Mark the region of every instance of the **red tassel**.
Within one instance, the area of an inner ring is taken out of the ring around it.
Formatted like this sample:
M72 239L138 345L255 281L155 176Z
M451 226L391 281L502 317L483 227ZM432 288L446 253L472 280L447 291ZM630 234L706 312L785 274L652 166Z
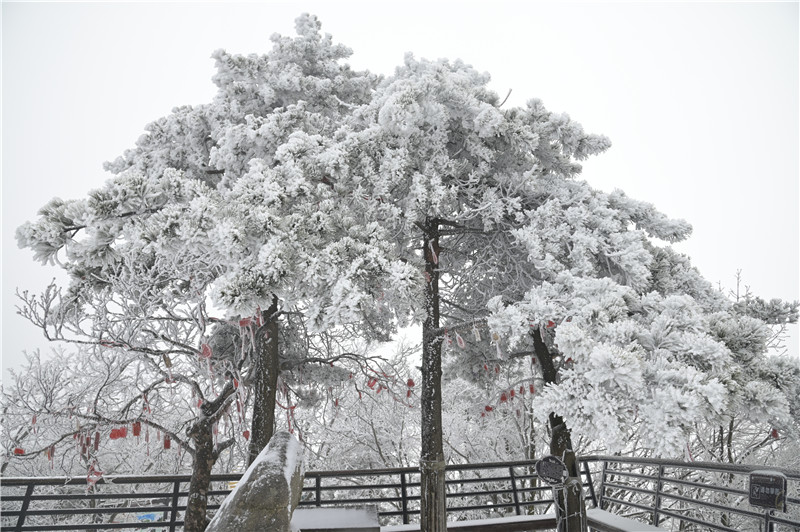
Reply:
M211 347L207 344L203 343L201 347L201 351L200 356L203 358L207 358L207 359L212 357L212 351Z
M531 394L533 394L535 393L535 389L533 384L530 384L529 386L529 390Z
M407 398L410 398L412 395L412 390L407 390Z
M95 435L94 444L94 450L97 451L99 450L100 437L100 433L98 430Z

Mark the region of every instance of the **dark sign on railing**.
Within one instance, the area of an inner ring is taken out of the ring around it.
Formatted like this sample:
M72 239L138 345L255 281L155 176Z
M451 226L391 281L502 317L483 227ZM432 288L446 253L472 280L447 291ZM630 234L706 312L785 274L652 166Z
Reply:
M787 478L784 474L773 471L755 471L750 473L749 478L749 502L751 505L787 512L786 503Z

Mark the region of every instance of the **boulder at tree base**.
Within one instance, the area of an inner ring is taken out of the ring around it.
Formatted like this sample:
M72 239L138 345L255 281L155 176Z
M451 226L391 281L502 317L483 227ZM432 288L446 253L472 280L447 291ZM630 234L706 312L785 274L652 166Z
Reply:
M278 532L289 532L292 513L299 503L302 490L304 470L302 452L302 446L289 432L277 432L244 474L236 487L227 497L208 526L205 532L262 532L266 530Z

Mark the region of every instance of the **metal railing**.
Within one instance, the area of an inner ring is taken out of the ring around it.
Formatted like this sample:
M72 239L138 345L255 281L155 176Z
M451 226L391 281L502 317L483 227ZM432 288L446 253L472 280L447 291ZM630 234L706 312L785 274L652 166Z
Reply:
M748 505L747 476L751 471L765 467L585 455L581 460L587 506L595 506L619 515L688 532L694 530L753 531L800 530L800 471L776 469L788 478L787 512L769 512ZM90 489L85 479L57 478L2 478L2 531L105 530L128 529L177 531L182 528L190 475L160 476L107 476ZM448 466L446 476L448 520L478 519L508 515L542 514L552 510L552 488L538 480L534 468L535 460L497 463ZM372 504L377 506L382 525L415 522L420 512L420 472L414 468L339 471L310 471L305 475L301 506L317 507ZM213 475L208 507L212 511L218 508L241 474Z
M190 475L170 476L105 476L90 490L85 478L2 478L2 532L13 531L145 529L177 531L182 527ZM552 489L539 482L534 470L535 461L448 466L445 470L449 519L481 518L490 515L545 513L552 504ZM386 469L331 471L310 471L305 474L301 506L321 507L354 504L375 504L383 523L407 523L420 513L420 474L417 468ZM208 510L216 510L242 474L213 475Z
M598 507L619 515L634 518L649 524L686 532L715 530L731 532L754 531L770 532L777 530L800 531L800 471L764 466L633 458L602 456L583 456L582 463L594 467L595 485L599 484ZM748 481L750 472L765 469L781 473L787 477L786 512L771 511L750 505Z

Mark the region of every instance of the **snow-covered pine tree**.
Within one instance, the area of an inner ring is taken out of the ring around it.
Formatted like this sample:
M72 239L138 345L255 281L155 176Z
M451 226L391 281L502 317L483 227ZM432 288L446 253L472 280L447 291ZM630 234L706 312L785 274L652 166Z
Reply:
M297 359L279 358L277 320L288 309L291 313L316 312L317 304L309 300L325 288L316 280L323 277L334 292L325 302L329 315L358 322L337 335L383 337L393 328L392 320L368 319L353 302L351 282L361 289L388 264L371 262L364 251L381 245L382 235L368 227L356 226L348 213L337 208L337 194L325 177L294 165L296 151L306 150L300 133L314 138L333 130L342 113L363 102L377 81L373 74L353 72L339 61L350 54L348 49L319 34L319 23L310 15L297 19L298 38L273 37L274 47L270 55L241 57L217 51L219 92L212 104L180 108L149 126L135 148L107 167L118 174L83 200L53 200L40 211L40 218L17 229L19 245L32 248L37 259L61 264L71 277L65 298L57 301L52 292L43 299L30 297L25 301L31 319L53 339L111 346L142 355L167 375L171 361L161 355L214 358L212 319L204 313L209 296L249 334L250 349L236 359L229 382L243 379L255 388L251 454L259 451L272 435L279 371L309 363L327 365L342 357L358 359L358 353L330 353L325 347L338 333L328 333L314 357L303 356L300 349L291 350ZM192 497L202 504L187 511L187 529L199 528L205 518L204 497ZM332 264L348 267L353 275L339 284L324 275ZM403 271L406 267L397 260L388 270ZM206 437L211 426L203 422ZM225 411L226 400L216 405ZM384 304L381 316L389 314Z
M408 291L415 318L422 323L422 528L444 531L444 490L441 409L441 345L485 323L498 353L523 347L535 352L546 386L539 403L552 430L551 453L560 456L573 449L566 419L584 434L590 429L611 447L620 442L620 426L636 426L648 446L663 454L680 452L680 440L693 421L724 414L738 391L735 374L739 369L723 339L713 335L712 324L730 318L730 303L691 267L686 259L660 244L685 239L692 229L686 222L668 219L651 205L629 198L621 192L604 193L575 178L582 168L576 162L609 147L606 138L587 134L567 116L548 112L537 99L523 107L503 109L499 97L487 88L488 78L460 62L414 60L410 55L394 75L383 81L368 104L355 108L333 138L319 141L320 149L303 152L308 165L327 168L335 189L350 191L348 208L368 225L377 223L391 239L394 254L423 275L421 292ZM781 425L789 423L786 407L771 411ZM575 459L568 460L572 476L578 477ZM786 396L786 386L772 394Z

